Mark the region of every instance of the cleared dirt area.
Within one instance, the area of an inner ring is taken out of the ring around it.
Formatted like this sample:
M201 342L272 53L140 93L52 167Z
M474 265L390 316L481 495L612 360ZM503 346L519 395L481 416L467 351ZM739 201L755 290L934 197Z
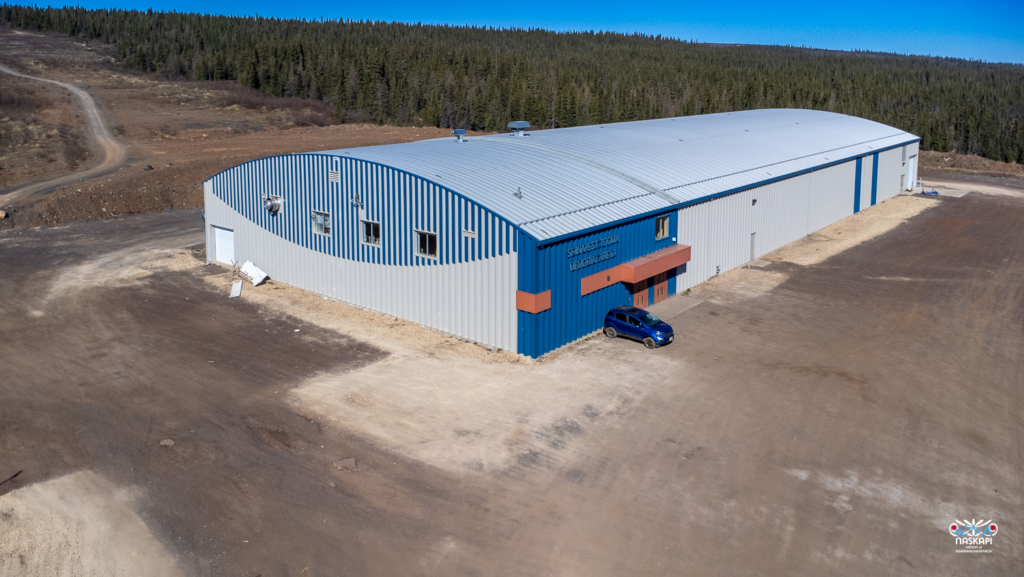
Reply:
M1008 163L996 161L972 155L963 155L950 152L920 151L920 172L925 173L953 173L1009 179L1024 179L1024 165L1016 163Z
M928 173L921 176L926 190L935 190L941 195L961 196L968 193L1024 198L1024 180L1009 178L1002 178L950 173Z
M123 515L138 540L127 544L184 575L532 575L825 574L1018 575L1024 572L1022 452L1021 391L1024 342L1024 204L1014 197L968 194L962 198L895 198L836 226L859 241L805 265L799 255L840 240L809 238L780 251L764 269L738 269L692 291L703 302L669 318L679 337L675 344L652 352L630 341L594 337L535 361L454 341L411 324L316 297L274 282L227 297L232 272L202 263L199 211L178 211L40 229L0 231L0 335L0 467L0 498L0 556L3 575L53 575L41 553L56 542L72 552L53 557L83 575L109 575L111 558L95 551L92 519ZM963 519L992 519L1000 529L989 554L959 554L947 524ZM52 489L83 500L79 509L52 500Z
M94 473L82 471L67 476L40 483L0 497L0 508L4 530L0 535L0 574L9 575L39 574L56 575L80 575L84 566L92 574L116 575L121 574L161 577L178 577L182 574L166 550L150 533L144 522L130 507L139 491L121 489Z

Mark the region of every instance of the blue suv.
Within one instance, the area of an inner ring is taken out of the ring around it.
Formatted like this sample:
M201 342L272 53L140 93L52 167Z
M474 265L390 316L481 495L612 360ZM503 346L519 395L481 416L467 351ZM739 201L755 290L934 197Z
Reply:
M640 341L649 349L670 343L674 340L674 332L671 326L664 322L654 315L642 309L628 306L619 306L610 310L607 314L604 321L604 334L611 339L620 335Z

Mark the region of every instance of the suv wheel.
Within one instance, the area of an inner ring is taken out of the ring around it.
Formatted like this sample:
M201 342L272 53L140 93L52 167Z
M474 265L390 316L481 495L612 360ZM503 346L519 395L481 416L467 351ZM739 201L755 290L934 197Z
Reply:
M617 334L617 331L612 327L605 327L604 329L604 333L608 338L612 339L616 338Z
M655 340L651 337L645 337L643 341L644 346L649 349L654 349L657 345Z

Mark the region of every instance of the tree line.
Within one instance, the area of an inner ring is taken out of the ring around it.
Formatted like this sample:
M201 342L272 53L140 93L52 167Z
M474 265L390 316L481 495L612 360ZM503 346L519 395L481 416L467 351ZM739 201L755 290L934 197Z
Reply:
M844 52L777 46L731 46L697 43L659 36L597 32L557 33L539 29L504 29L345 20L316 20L218 16L189 13L23 6L3 4L0 19L16 28L54 32L113 45L122 65L179 80L231 80L269 95L323 100L333 107L340 121L360 120L399 125L425 125L501 132L510 120L528 120L533 126L560 127L763 108L806 108L832 111L875 120L921 136L923 149L973 154L1008 162L1024 162L1024 66L959 59L862 52Z

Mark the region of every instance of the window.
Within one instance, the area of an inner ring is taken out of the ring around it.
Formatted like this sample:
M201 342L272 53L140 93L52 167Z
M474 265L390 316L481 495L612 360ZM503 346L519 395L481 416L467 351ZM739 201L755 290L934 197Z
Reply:
M635 318L630 316L631 317L628 317L629 324L634 327L639 327L640 325L639 321Z
M660 319L654 315L650 313L644 313L640 318L641 322L645 325L652 328L656 326L660 321Z
M656 240L659 240L668 237L669 233L669 216L664 216L656 218Z
M416 255L429 258L437 258L437 234L428 232L416 231L416 239L417 243L416 248Z
M314 233L326 235L330 235L331 231L330 214L325 212L313 211L313 229Z
M365 244L379 246L381 241L380 227L380 223L376 222L363 220L361 221L362 229L362 242Z
M615 320L619 322L625 323L629 322L627 320L627 316L621 313L616 313L615 316Z

